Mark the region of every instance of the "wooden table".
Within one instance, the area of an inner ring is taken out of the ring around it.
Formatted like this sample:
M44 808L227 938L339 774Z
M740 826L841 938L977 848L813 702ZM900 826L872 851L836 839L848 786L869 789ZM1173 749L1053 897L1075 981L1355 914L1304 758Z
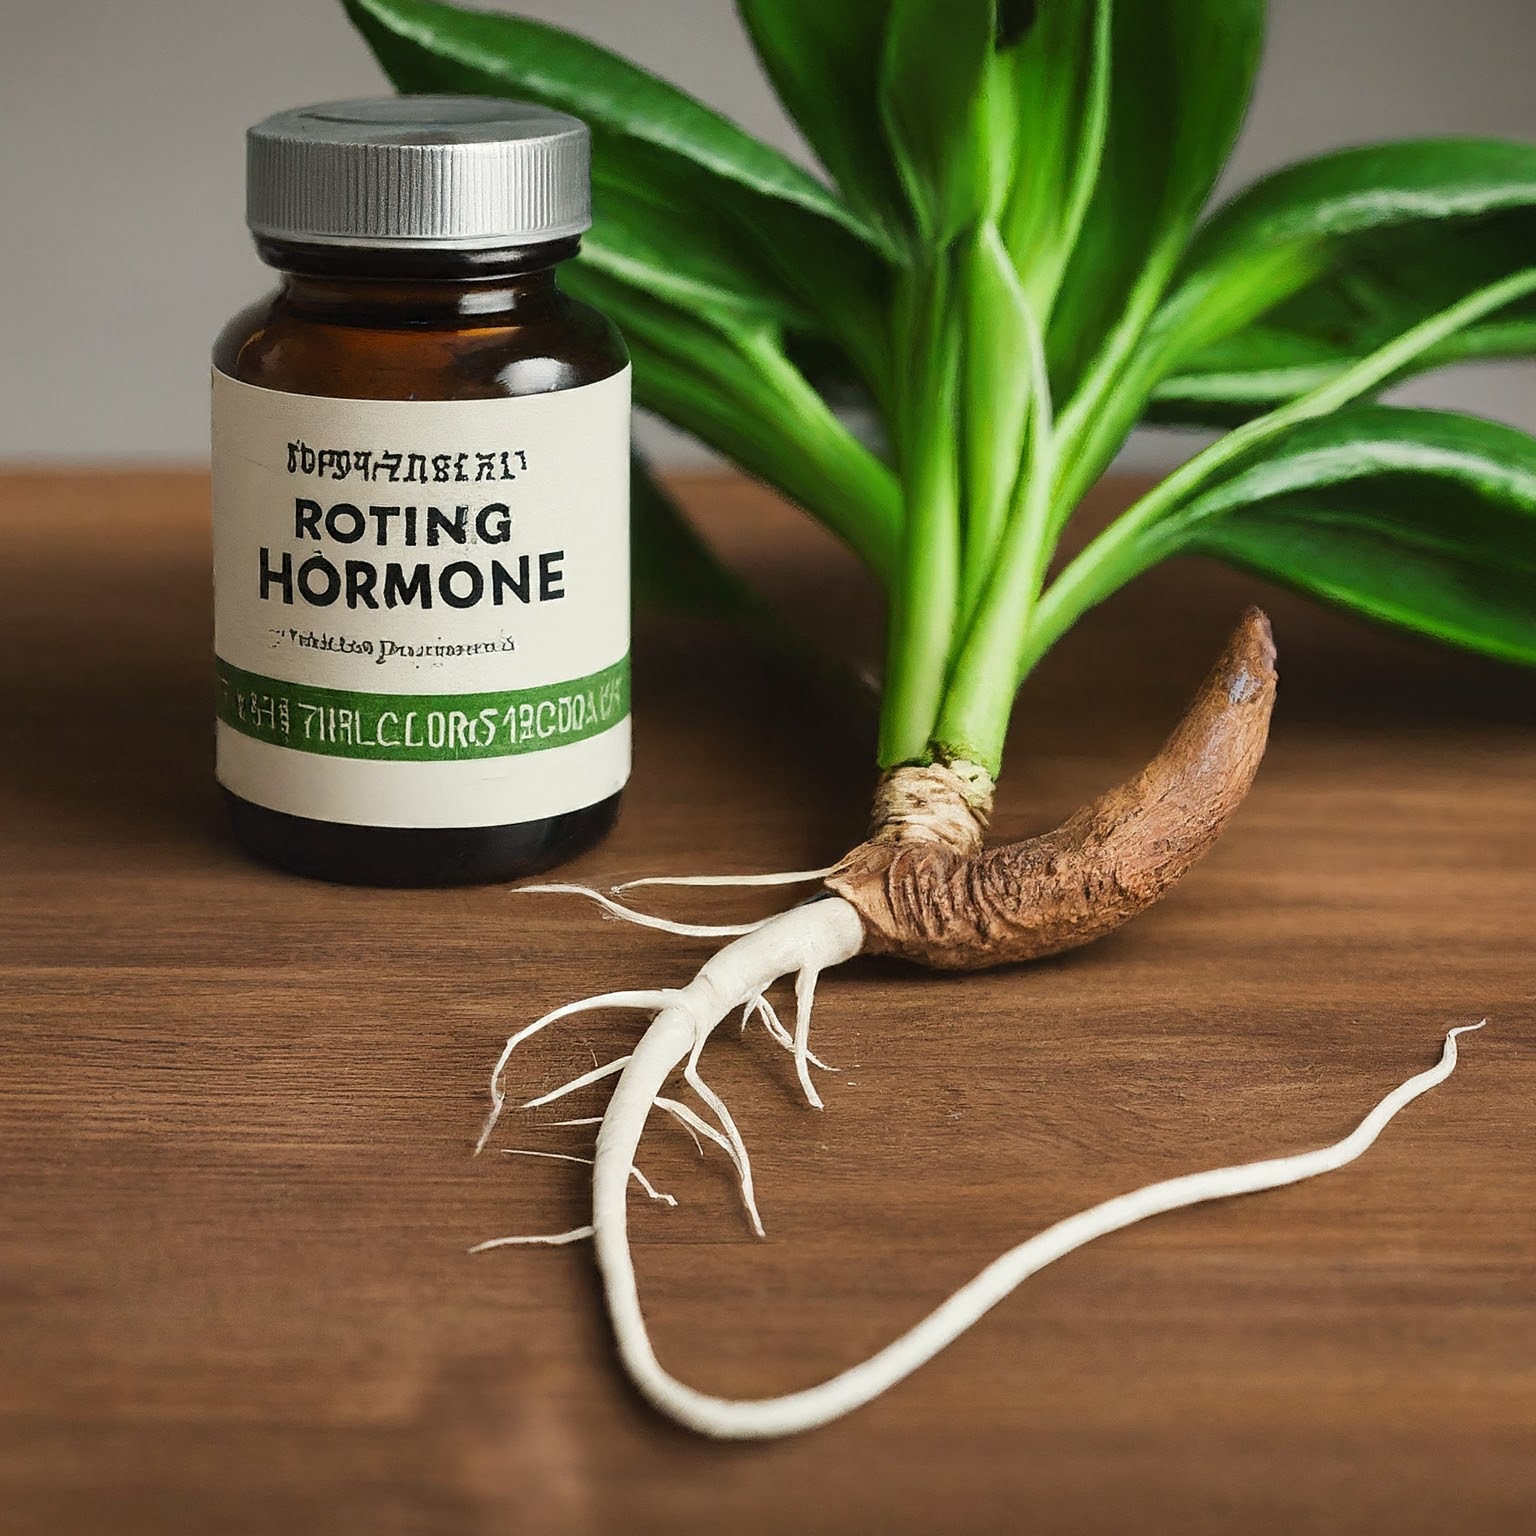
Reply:
M1360 1164L1304 1187L1166 1217L1088 1248L1042 1274L928 1369L852 1419L796 1442L720 1448L657 1421L617 1374L584 1248L465 1255L477 1239L583 1221L583 1170L556 1161L469 1155L491 1062L510 1029L575 995L684 980L704 947L602 921L584 904L486 889L395 894L323 887L253 867L224 840L210 773L206 480L194 474L17 474L0 480L0 1520L5 1532L882 1533L1528 1532L1536 1528L1536 687L1528 676L1377 633L1271 593L1284 678L1271 753L1249 804L1212 858L1161 908L1098 948L1030 969L958 980L865 962L823 982L817 1044L842 1070L820 1115L798 1103L788 1061L761 1032L721 1034L711 1067L752 1145L770 1238L749 1237L724 1162L657 1126L645 1170L682 1204L633 1208L640 1279L662 1358L695 1385L736 1395L796 1388L863 1357L1004 1248L1057 1217L1149 1179L1334 1140L1386 1089L1435 1060L1446 1025L1490 1016L1450 1083L1408 1110ZM638 770L618 833L570 873L602 882L647 872L804 867L828 860L861 830L870 722L716 629L675 620L643 627L637 649ZM1040 672L1019 714L998 831L1005 836L1045 825L1150 754L1255 585L1193 565L1160 573L1089 619ZM735 481L697 481L690 501L742 566L857 652L874 632L871 596L793 515ZM621 1048L632 1025L610 1016L572 1021L518 1061L517 1080L536 1091ZM495 1143L582 1153L584 1136L509 1119ZM676 894L657 905L679 914L766 911L763 899Z

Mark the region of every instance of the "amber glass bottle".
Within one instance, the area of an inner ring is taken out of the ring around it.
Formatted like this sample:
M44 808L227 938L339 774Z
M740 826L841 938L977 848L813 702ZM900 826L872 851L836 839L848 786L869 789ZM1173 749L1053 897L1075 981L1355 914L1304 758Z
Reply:
M588 223L587 130L566 115L481 98L410 97L321 105L269 119L250 132L249 218L261 257L281 273L280 288L229 323L214 348L214 514L219 776L239 842L265 861L314 877L365 884L430 885L501 880L551 866L593 844L611 827L628 769L628 361L622 341L604 317L562 294L555 274Z

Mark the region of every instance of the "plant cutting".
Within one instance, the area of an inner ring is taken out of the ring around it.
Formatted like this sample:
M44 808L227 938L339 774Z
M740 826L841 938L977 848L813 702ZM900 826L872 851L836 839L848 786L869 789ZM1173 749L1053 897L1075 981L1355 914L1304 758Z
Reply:
M1101 937L1159 899L1208 850L1248 792L1264 749L1275 688L1274 648L1264 615L1251 610L1154 762L1044 836L996 848L984 843L1014 697L1051 646L1088 610L1172 554L1210 554L1375 619L1508 660L1536 663L1536 441L1471 417L1379 404L1383 391L1417 372L1467 358L1527 355L1536 343L1536 147L1485 141L1420 141L1349 150L1285 169L1211 211L1212 193L1242 123L1263 43L1262 0L740 0L738 10L772 81L826 174L811 174L673 86L576 36L526 20L415 0L345 0L349 12L399 89L515 96L577 114L592 126L595 224L566 285L614 317L630 342L638 400L733 459L841 537L886 590L889 616L871 831L829 870L678 882L805 885L816 897L757 925L673 924L581 886L614 914L687 936L731 938L689 982L575 1001L512 1035L495 1069L483 1146L504 1104L511 1053L540 1030L587 1009L623 1007L651 1016L632 1053L530 1103L618 1076L596 1139L591 1226L533 1241L593 1239L622 1356L642 1391L663 1410L709 1434L750 1437L802 1430L858 1406L912 1370L1038 1267L1083 1242L1162 1210L1305 1178L1358 1157L1395 1112L1455 1066L1455 1031L1438 1066L1403 1085L1333 1148L1153 1185L1064 1222L1003 1257L882 1354L818 1387L767 1402L731 1403L694 1392L665 1373L647 1339L628 1243L625 1199L651 1112L668 1114L728 1154L759 1232L747 1147L699 1065L711 1033L726 1017L758 1018L791 1053L806 1100L820 1108L808 1035L818 977L863 953L964 970L1051 956ZM1150 419L1226 429L1066 560L1057 555L1073 512L1137 425ZM641 588L729 610L741 590L643 474L635 502ZM881 424L878 448L857 437L831 402L858 397ZM783 979L795 985L792 1025L768 998ZM679 1072L699 1107L666 1093Z

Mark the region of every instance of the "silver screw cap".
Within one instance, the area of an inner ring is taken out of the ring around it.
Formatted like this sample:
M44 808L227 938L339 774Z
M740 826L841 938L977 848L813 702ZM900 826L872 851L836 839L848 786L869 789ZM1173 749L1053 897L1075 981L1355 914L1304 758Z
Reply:
M247 222L254 233L271 238L328 244L471 249L538 244L576 236L590 227L590 136L585 124L573 116L527 103L472 96L410 95L325 103L275 114L247 133Z

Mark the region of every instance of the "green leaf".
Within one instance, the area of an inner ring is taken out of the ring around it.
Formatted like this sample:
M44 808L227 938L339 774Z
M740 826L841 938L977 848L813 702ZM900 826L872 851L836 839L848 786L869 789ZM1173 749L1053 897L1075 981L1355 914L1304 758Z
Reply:
M1012 140L1006 199L998 221L1034 313L1042 318L1050 312L1096 185L1106 132L1110 67L1111 0L1046 0L1034 6L1030 24L999 52L993 75L994 143L1006 133ZM995 120L1006 110L1007 123Z
M802 304L767 275L763 265L753 263L718 221L688 233L671 185L673 166L652 167L647 175L617 174L606 164L593 172L593 227L583 240L581 260L609 275L730 325L767 326L816 332L820 328ZM687 241L687 256L679 260L678 245ZM644 149L640 155L627 157L632 168Z
M564 278L567 289L611 317L624 333L633 360L636 403L654 411L729 456L744 469L779 490L840 536L882 580L890 580L900 539L901 509L899 488L891 471L853 437L780 350L771 333L722 329L656 296L646 295L592 267L576 267Z
M892 0L880 72L879 106L894 160L921 238L936 251L985 214L994 188L985 87L992 61L997 19L993 0L945 0L941 8L930 0Z
M722 306L729 317L809 326L836 339L866 378L883 369L883 334L877 309L885 279L865 227L821 182L686 93L583 38L534 21L419 0L344 0L345 7L397 87L405 91L483 94L529 100L579 115L592 127L596 225L586 243L586 259L640 288L654 288L691 305Z
M1398 141L1349 149L1287 167L1253 185L1217 211L1202 229L1189 261L1189 284L1203 283L1219 272L1222 263L1254 244L1312 244L1329 237L1348 237L1405 224L1461 219L1531 205L1536 191L1536 146L1514 141L1452 139Z
M880 126L879 99L880 68L892 0L738 0L737 7L760 59L783 104L849 204L896 249L905 240L909 220L902 186Z
M1123 0L1113 11L1109 119L1098 181L1067 271L1048 340L1056 398L1066 399L1101 351L1107 349L1109 365L1139 334L1152 313L1225 164L1246 111L1263 42L1265 0Z
M1260 462L1307 423L1324 420L1371 397L1388 381L1461 331L1536 294L1536 269L1533 265L1458 300L1306 394L1223 435L1152 488L1077 554L1052 584L1034 615L1021 664L1027 671L1082 613L1168 554L1179 540L1186 508L1195 507L1245 465Z
M1536 665L1536 440L1513 428L1457 414L1366 406L1304 423L1177 514L1158 530L1161 548L1211 555L1378 620L1495 656Z
M1199 237L1184 277L1152 329L1158 372L1172 372L1158 387L1155 415L1194 422L1241 420L1306 391L1427 316L1527 265L1536 246L1536 145L1477 140L1397 142L1350 150L1287 168L1253 186L1216 214ZM1526 355L1536 349L1536 302L1527 301L1462 332L1420 362L1420 369L1477 357Z
M817 179L704 104L646 70L568 31L524 18L460 8L430 0L342 0L347 11L399 89L518 97L570 112L586 120L598 136L636 141L678 154L727 182L858 228L845 209Z
M961 423L966 514L963 535L962 611L969 614L989 576L992 559L1006 523L1023 462L1033 398L1027 361L1038 327L1012 261L994 224L988 223L963 246L967 341L962 360Z

